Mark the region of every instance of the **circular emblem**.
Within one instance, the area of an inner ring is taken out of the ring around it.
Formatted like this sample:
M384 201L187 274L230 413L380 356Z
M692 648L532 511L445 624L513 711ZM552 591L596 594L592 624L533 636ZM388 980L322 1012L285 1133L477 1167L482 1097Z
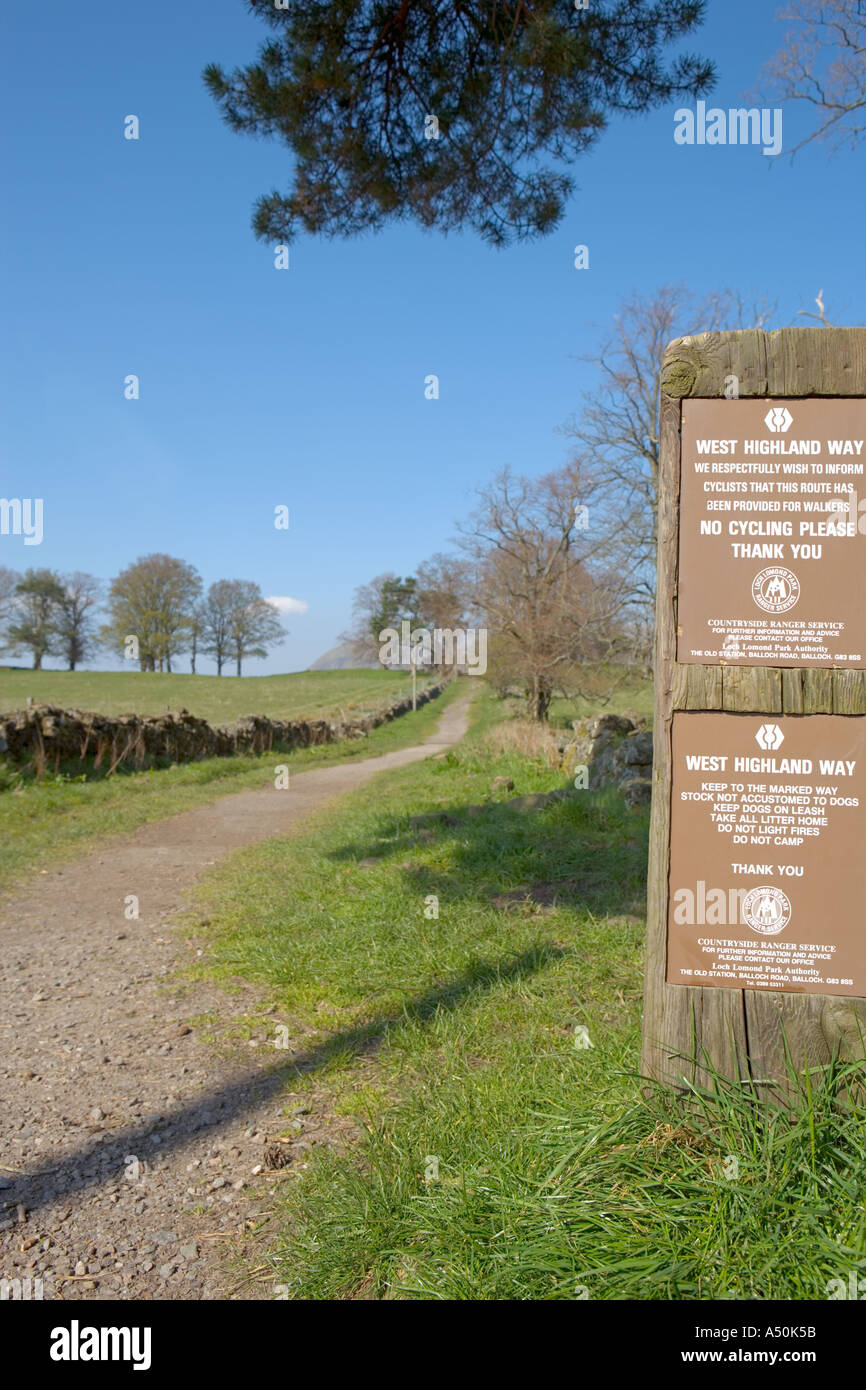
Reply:
M774 935L781 931L791 919L791 903L785 892L772 886L760 886L748 892L743 900L742 912L745 922L757 932L763 935Z
M787 568L775 566L763 569L755 577L752 583L752 597L756 604L764 610L771 613L783 613L795 606L800 596L800 585L796 576Z

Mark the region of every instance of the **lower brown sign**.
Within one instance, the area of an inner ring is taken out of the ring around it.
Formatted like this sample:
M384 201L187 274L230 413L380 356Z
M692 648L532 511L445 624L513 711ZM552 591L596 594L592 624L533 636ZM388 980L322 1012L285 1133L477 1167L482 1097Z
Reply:
M667 980L673 984L866 996L866 717L827 715L786 716L677 712L672 722L672 788Z

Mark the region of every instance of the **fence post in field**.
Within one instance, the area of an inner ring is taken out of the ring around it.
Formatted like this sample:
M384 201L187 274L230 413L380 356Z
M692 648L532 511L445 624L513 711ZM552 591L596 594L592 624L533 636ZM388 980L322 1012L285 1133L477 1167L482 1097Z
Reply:
M673 341L666 350L662 372L653 783L642 1066L647 1076L705 1081L704 1058L730 1079L785 1081L786 1044L796 1068L866 1053L866 329L819 327L708 333Z

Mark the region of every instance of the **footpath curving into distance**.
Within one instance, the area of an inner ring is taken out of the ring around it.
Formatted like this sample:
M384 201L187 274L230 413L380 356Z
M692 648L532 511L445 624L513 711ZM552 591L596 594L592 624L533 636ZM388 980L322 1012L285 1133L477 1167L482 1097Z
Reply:
M317 1040L294 1036L288 1051L276 1053L264 1038L250 1049L243 1032L229 1050L207 1037L197 1020L211 1014L225 1028L260 1009L254 987L239 983L228 992L207 981L184 982L176 972L195 957L196 941L184 941L166 925L182 906L185 894L207 869L233 850L302 827L308 813L334 797L360 787L379 772L425 759L459 741L467 727L468 694L445 710L435 733L422 744L374 758L293 774L289 789L238 793L112 840L95 853L34 880L2 909L0 996L0 1117L0 1278L41 1280L44 1299L191 1299L276 1297L273 1288L227 1277L225 1256L231 1244L249 1263L255 1239L267 1240L274 1182L268 1137L286 1131L285 1098L299 1067L316 1071ZM296 1138L285 1150L286 1162L302 1164L309 1145L338 1142L351 1122L319 1109L313 1096L295 1121ZM139 898L139 919L126 921L123 904L131 893Z

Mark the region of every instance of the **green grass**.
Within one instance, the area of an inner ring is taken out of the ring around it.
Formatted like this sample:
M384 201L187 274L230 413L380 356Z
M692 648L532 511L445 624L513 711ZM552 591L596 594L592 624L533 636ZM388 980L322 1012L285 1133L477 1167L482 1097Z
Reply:
M229 723L242 715L255 714L277 718L324 717L338 714L342 710L351 715L386 703L390 697L411 691L411 675L378 670L347 670L297 673L263 677L245 677L130 672L34 671L0 668L0 711L7 712L25 707L27 700L112 715L131 713L153 716L183 708L215 725Z
M233 856L203 884L196 906L209 947L199 969L226 979L255 980L261 989L260 1042L273 1041L275 1024L301 1040L297 1055L273 1054L291 1092L357 1118L363 1139L342 1151L306 1152L307 1171L279 1185L283 1233L270 1251L274 1282L287 1285L292 1298L565 1299L824 1298L827 1280L866 1270L864 1109L841 1104L846 1078L837 1070L815 1075L799 1106L786 1114L730 1085L679 1100L659 1091L643 1099L638 1069L647 821L612 793L591 793L527 814L502 805L502 799L562 784L559 774L514 752L493 756L483 737L503 708L487 697L475 701L473 735L445 758L384 775L375 784L318 813L303 837L271 841ZM515 790L490 794L491 779L512 776Z
M815 1300L866 1275L864 1215L864 1104L845 1107L842 1097L853 1072L863 1081L865 1068L829 1068L811 1078L812 1090L784 1112L723 1081L684 1102L657 1088L645 1102L611 1064L572 1072L526 1064L513 1047L500 1050L509 1074L480 1076L454 1056L451 1067L414 1068L417 1093L367 1125L363 1146L348 1158L326 1155L284 1200L286 1233L272 1256L276 1279L288 1283L294 1297L320 1299L356 1297L491 1300ZM433 1155L440 1159L435 1181L429 1162Z
M288 764L291 771L374 756L410 746L431 734L448 704L466 691L466 682L457 682L431 703L378 727L365 737L345 743L319 746L288 753L210 759L142 772L120 769L108 778L102 773L50 776L38 781L12 766L0 764L0 889L7 889L31 871L84 852L114 836L238 791L262 787L273 779L275 761Z

